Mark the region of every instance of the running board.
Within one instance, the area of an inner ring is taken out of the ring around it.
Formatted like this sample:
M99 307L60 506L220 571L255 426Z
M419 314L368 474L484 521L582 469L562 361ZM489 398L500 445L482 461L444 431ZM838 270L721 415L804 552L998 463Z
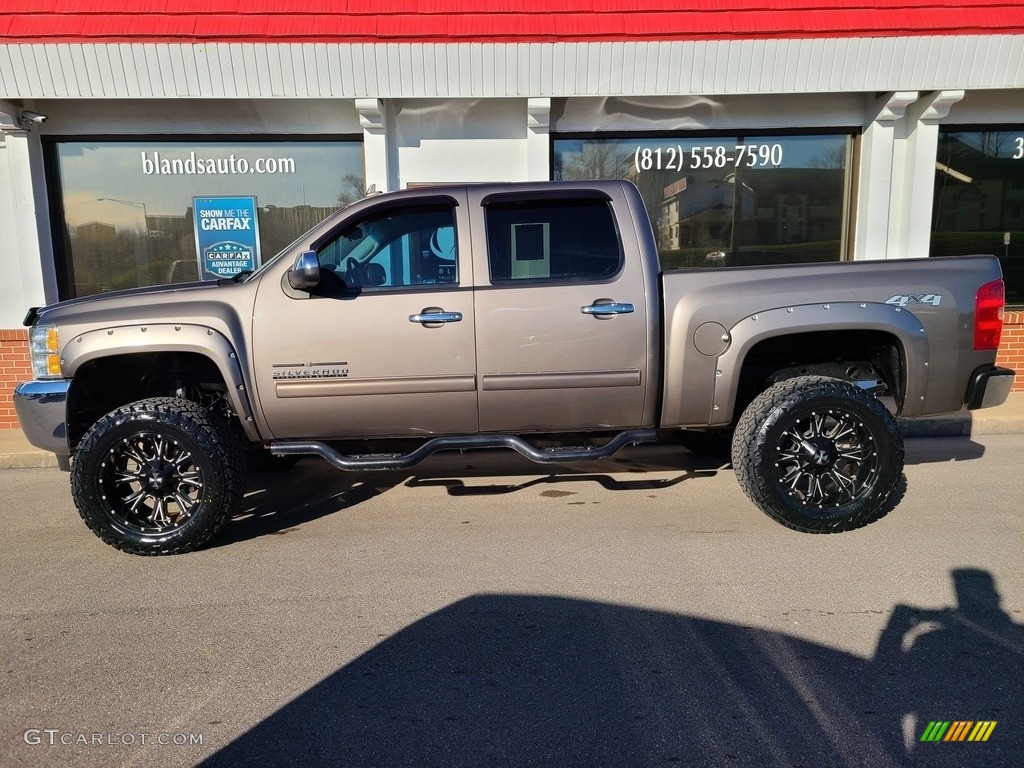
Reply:
M343 455L323 441L276 441L270 444L270 453L280 456L306 454L318 455L338 468L346 470L385 470L404 469L415 465L437 452L447 450L470 450L496 448L506 448L514 450L534 462L547 464L586 461L609 458L623 448L630 445L655 442L657 438L657 431L653 429L635 429L619 433L603 446L538 449L521 438L513 435L478 435L441 437L430 439L410 453L360 456Z

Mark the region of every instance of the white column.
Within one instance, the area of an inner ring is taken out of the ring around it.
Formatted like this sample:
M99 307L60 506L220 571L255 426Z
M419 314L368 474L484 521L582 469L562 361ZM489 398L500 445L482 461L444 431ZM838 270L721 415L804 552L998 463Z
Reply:
M893 187L893 212L890 219L888 253L887 258L923 258L929 255L930 237L938 143L939 124L948 114L953 105L962 100L965 94L961 89L928 93L908 109L902 131L898 131Z
M394 191L397 187L397 175L389 162L389 151L387 141L387 110L384 101L376 99L363 98L354 100L363 132L363 141L365 182L366 190L375 187L377 192Z
M530 98L527 105L528 115L527 148L527 178L532 181L550 179L550 148L549 133L551 102L551 98Z
M52 251L49 235L49 212L46 200L41 148L37 137L18 123L21 107L0 101L0 275L0 328L19 328L28 308L57 300L57 294Z
M893 197L894 155L897 126L903 120L907 107L917 100L918 92L891 92L869 107L870 121L862 135L854 244L854 260L887 259L890 221Z

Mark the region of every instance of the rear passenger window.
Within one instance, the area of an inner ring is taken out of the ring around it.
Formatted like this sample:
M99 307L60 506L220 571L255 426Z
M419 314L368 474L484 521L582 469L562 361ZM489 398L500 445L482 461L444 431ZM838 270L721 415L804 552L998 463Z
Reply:
M622 259L620 240L609 203L601 199L496 202L486 205L486 222L491 283L522 281L584 281L607 279L619 271Z

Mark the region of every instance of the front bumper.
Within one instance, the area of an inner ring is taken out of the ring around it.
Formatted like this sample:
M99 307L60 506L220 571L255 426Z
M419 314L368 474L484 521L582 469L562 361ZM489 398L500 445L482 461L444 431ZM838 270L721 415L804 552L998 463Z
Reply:
M55 453L62 464L71 453L68 441L66 421L66 406L71 380L36 380L19 384L14 391L14 405L23 432L30 443L38 448Z
M1005 368L993 367L976 371L969 385L965 406L969 410L973 410L1001 405L1006 401L1014 383L1015 371Z

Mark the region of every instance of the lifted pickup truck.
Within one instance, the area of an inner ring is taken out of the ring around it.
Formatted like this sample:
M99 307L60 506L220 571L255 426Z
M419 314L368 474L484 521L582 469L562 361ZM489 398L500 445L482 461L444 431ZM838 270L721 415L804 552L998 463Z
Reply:
M342 469L403 469L440 450L504 447L546 464L596 459L673 432L693 447L728 446L739 482L752 501L774 519L800 532L827 533L856 529L884 515L898 499L904 448L895 418L878 397L890 396L897 414L916 416L998 405L1009 393L1014 372L993 366L1001 331L1004 296L998 260L990 257L802 265L662 272L650 222L637 189L626 181L475 185L419 189L366 198L334 214L256 271L230 280L126 291L64 302L28 313L35 380L18 386L15 401L24 432L35 445L53 451L71 473L72 495L84 521L106 543L136 554L178 554L203 545L223 526L244 491L246 453L284 464L287 457L315 453Z

